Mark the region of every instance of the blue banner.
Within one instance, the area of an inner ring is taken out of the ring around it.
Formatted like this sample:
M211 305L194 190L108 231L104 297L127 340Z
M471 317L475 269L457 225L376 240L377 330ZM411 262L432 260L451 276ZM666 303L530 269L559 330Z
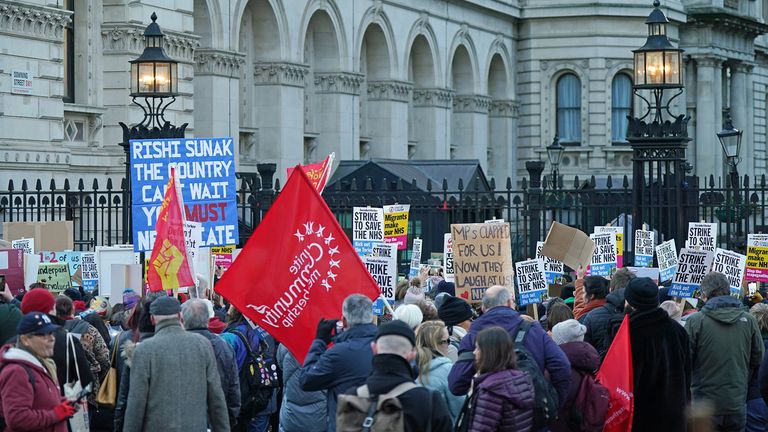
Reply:
M699 289L700 285L697 284L673 283L670 287L668 295L671 297L677 297L688 298L692 297L695 290Z
M651 267L652 265L653 259L653 255L635 255L635 261L634 266L637 267Z
M677 265L671 267L663 269L660 269L660 273L659 282L663 282L667 280L672 279L677 271Z
M613 263L597 264L592 264L590 267L590 275L595 276L610 277L611 275L612 269L616 267L616 263L614 261Z
M521 306L525 306L529 304L541 303L543 298L547 293L547 289L538 290L519 293L518 304Z
M174 168L181 187L187 220L201 222L203 228L202 247L233 245L238 243L238 220L236 208L234 141L228 137L218 138L185 138L130 141L133 236L134 252L151 251L154 243L157 216L163 199L171 168Z

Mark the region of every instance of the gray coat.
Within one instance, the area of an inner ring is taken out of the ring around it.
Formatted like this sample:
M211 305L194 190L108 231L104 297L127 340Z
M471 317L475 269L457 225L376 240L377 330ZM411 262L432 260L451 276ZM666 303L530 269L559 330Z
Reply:
M284 345L280 345L277 352L277 360L283 372L283 399L280 411L280 432L322 432L326 430L326 391L303 391L299 383L299 373L301 366L296 359L287 349Z
M205 432L209 419L213 432L230 431L226 402L221 386L216 362L210 342L202 336L184 331L176 318L157 323L154 337L136 345L130 375L130 388L125 415L124 431Z

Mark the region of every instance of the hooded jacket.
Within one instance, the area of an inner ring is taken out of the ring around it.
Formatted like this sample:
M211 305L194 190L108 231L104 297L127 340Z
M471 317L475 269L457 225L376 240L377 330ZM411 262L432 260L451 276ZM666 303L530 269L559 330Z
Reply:
M444 400L439 394L424 387L417 387L402 394L397 398L403 408L405 432L453 432L453 425ZM370 395L379 395L387 393L402 383L414 380L413 369L407 360L399 355L389 354L380 354L373 357L372 364L372 373L362 384L367 384ZM347 394L356 394L357 386L348 389Z
M280 432L324 432L327 424L326 417L326 391L317 391L307 392L302 390L299 384L299 373L301 366L295 358L284 345L279 345L277 353L277 360L283 373L283 398L280 410Z
M471 411L469 432L525 432L530 431L533 425L534 389L530 376L524 371L510 369L482 375L474 379L474 387L477 394Z
M564 402L560 403L559 419L551 427L552 432L570 432L571 430L567 423L581 383L582 377L586 375L594 376L600 365L600 358L595 348L587 342L578 341L561 344L560 347L569 359L571 366L571 381L568 395Z
M373 355L370 347L378 328L372 324L360 324L347 329L334 339L334 343L331 348L322 340L318 339L314 340L306 357L299 376L299 382L303 391L313 391L328 390L327 399L328 432L335 432L335 420L338 396L351 388L361 386L370 374Z
M689 316L685 327L691 339L693 368L692 389L694 399L708 399L714 406L714 415L739 415L745 413L749 375L751 370L758 369L765 350L758 325L755 319L742 305L738 299L727 296L719 296L709 300L699 313Z
M8 303L2 303L0 306L0 344L4 344L17 335L16 329L19 322L21 320L22 314L16 305Z
M686 430L685 408L690 401L691 359L690 343L685 330L662 309L657 307L649 310L631 312L629 320L630 338L633 364L634 398L633 431L681 432Z
M588 328L583 341L590 343L598 352L600 359L604 358L613 340L615 333L613 330L612 321L616 321L619 325L623 318L624 302L624 289L619 289L609 294L606 298L606 303L599 307L590 311L584 318L583 324Z
M535 360L542 373L548 372L550 381L558 394L559 400L564 400L567 396L570 383L570 364L564 353L557 345L544 331L538 323L533 323L529 329L525 341L525 346ZM459 350L459 354L474 351L477 334L483 329L494 326L499 326L505 329L510 335L514 336L523 319L518 313L509 307L499 306L489 310L473 322L468 334L462 339ZM449 381L451 392L457 395L466 394L469 389L472 378L475 374L475 366L473 361L460 361L454 364L449 376Z
M0 350L0 405L2 409L2 415L7 425L5 432L24 431L51 432L67 432L67 421L59 420L53 409L65 399L59 393L58 386L45 367L37 358L27 351L6 344ZM25 369L25 365L31 375L31 381Z
M448 377L453 364L449 358L441 356L432 359L429 365L429 370L425 378L424 374L420 374L417 380L418 383L436 392L441 395L446 403L452 419L452 423L455 423L465 400L465 396L455 396L450 391L448 383Z

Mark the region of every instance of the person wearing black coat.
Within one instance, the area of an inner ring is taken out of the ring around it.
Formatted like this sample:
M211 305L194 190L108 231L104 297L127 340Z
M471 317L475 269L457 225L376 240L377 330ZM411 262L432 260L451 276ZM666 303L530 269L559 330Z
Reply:
M630 281L636 277L630 270L623 268L617 271L611 279L609 287L610 293L606 298L606 303L602 306L589 312L584 318L582 322L587 328L587 333L585 334L584 341L590 343L597 351L600 357L601 362L605 357L621 322L623 320L625 299L624 291Z

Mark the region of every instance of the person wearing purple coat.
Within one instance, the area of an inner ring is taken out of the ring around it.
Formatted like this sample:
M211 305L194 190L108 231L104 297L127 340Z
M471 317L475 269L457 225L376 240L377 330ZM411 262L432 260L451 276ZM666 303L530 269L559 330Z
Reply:
M474 381L470 405L469 432L529 432L533 425L534 389L531 378L527 372L516 369L516 356L512 339L504 328L494 326L479 332L477 336L477 344L474 351L475 363L478 374Z
M459 359L453 366L449 375L449 388L454 395L466 395L470 387L471 381L476 372L473 354L476 339L479 332L488 327L497 326L504 328L512 338L524 318L512 308L513 304L509 290L502 286L492 286L486 290L482 303L483 315L473 322L468 333L462 340L459 347ZM525 340L525 347L530 352L543 374L548 371L551 384L557 392L559 400L565 400L568 394L571 378L571 366L565 354L546 333L538 323L532 323Z

